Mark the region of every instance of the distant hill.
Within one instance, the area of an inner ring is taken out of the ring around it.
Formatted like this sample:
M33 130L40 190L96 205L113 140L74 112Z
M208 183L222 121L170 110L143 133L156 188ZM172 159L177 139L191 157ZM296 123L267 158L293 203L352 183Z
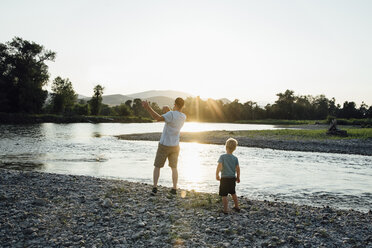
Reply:
M161 96L170 98L175 99L178 97L186 98L189 97L193 97L193 95L184 92L169 90L151 90L153 91L148 91L132 94L127 95L128 97L144 99Z
M83 95L77 94L77 99L81 99L88 98L88 97Z
M174 100L178 97L186 98L193 95L187 93L176 91L159 91L153 90L155 91L150 91L142 92L134 94L126 95L119 94L109 95L102 95L102 103L112 106L119 105L126 102L128 100L133 100L137 98L148 101L157 103L161 107L165 105L173 106ZM91 97L86 97L79 95L78 99L81 99L87 101L91 99Z
M119 94L115 94L113 95L103 95L102 98L102 102L105 104L112 106L121 105L119 104L124 103L128 100L134 100L134 98ZM88 101L92 98L90 97L86 97L82 100Z
M108 95L102 96L102 101L103 103L111 106L120 105L121 103L125 103L128 100L133 100L133 98L125 95L117 94L113 94L115 95Z
M167 105L172 108L174 104L174 100L176 99L164 96L155 96L157 97L152 97L146 98L147 101L152 102L153 102L157 103L159 107L161 107Z
M192 95L184 92L168 90L154 90L150 91L141 92L133 94L125 95L120 94L106 95L103 96L103 103L112 106L119 105L126 102L128 100L133 100L137 98L148 101L157 103L161 107L165 105L170 105L168 106L173 107L174 101L177 97L181 97L185 99L188 97L195 97ZM220 100L225 104L232 103L228 98L217 99ZM86 97L82 95L78 95L78 99L81 99L87 101L92 97Z

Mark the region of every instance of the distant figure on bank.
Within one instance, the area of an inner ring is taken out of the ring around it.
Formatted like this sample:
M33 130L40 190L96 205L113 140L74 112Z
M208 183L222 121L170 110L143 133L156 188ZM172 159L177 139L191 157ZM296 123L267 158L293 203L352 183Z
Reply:
M181 112L184 106L184 100L181 98L177 98L175 101L173 110L172 112L168 106L163 107L163 115L159 115L158 113L153 110L147 101L143 101L142 104L143 106L156 121L165 121L164 127L159 143L156 155L154 164L153 179L153 187L151 195L156 195L157 191L157 187L158 181L160 174L160 168L164 167L167 158L172 171L172 177L173 187L169 193L176 194L177 192L178 172L177 168L178 158L180 150L179 143L180 135L180 131L186 119L186 115Z
M238 144L237 139L229 138L226 142L225 146L226 150L226 154L221 155L218 161L218 165L216 171L216 180L220 181L219 194L222 198L223 208L223 212L228 215L228 202L227 195L231 193L234 205L233 209L238 212L240 212L240 207L239 209L238 201L235 188L236 182L240 184L240 169L239 165L238 158L232 154L235 150ZM221 172L221 178L219 173Z

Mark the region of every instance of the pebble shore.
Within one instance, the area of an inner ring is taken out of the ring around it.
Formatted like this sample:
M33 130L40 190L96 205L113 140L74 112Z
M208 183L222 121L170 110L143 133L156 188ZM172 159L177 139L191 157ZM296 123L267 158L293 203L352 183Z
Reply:
M239 136L239 132L217 131L211 131L207 132L185 132L181 133L180 142L196 142L204 144L213 144L224 145L228 137L233 137L237 139L239 143L239 146L248 147L267 148L281 150L298 151L331 153L354 154L372 156L372 139L336 139L314 140L308 140L279 139L268 137L253 138L249 137ZM116 136L120 139L127 140L136 140L159 141L160 139L161 133L145 133L141 134L136 134L122 135Z
M226 215L221 212L222 206L219 195L190 191L178 190L177 195L171 195L167 187L160 187L157 196L150 196L151 185L118 180L112 180L81 176L62 175L23 171L17 171L0 169L0 247L7 247L178 247L372 247L372 212L364 213L351 210L338 210L327 207L319 208L279 202L259 201L239 197L242 212L238 213L233 211Z

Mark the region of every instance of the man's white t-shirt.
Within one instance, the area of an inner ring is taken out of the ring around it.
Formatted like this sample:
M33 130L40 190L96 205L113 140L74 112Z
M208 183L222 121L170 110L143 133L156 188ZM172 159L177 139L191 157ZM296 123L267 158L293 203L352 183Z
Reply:
M186 115L178 111L168 111L168 112L162 115L165 119L165 123L163 131L159 143L166 146L178 146L179 144L180 135L180 131L186 119Z

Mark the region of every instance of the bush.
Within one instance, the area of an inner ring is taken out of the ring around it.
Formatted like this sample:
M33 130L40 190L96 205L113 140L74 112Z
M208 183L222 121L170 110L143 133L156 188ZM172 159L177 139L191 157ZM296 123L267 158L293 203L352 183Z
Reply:
M88 104L75 104L73 108L73 113L77 115L89 115L90 113L90 108Z

